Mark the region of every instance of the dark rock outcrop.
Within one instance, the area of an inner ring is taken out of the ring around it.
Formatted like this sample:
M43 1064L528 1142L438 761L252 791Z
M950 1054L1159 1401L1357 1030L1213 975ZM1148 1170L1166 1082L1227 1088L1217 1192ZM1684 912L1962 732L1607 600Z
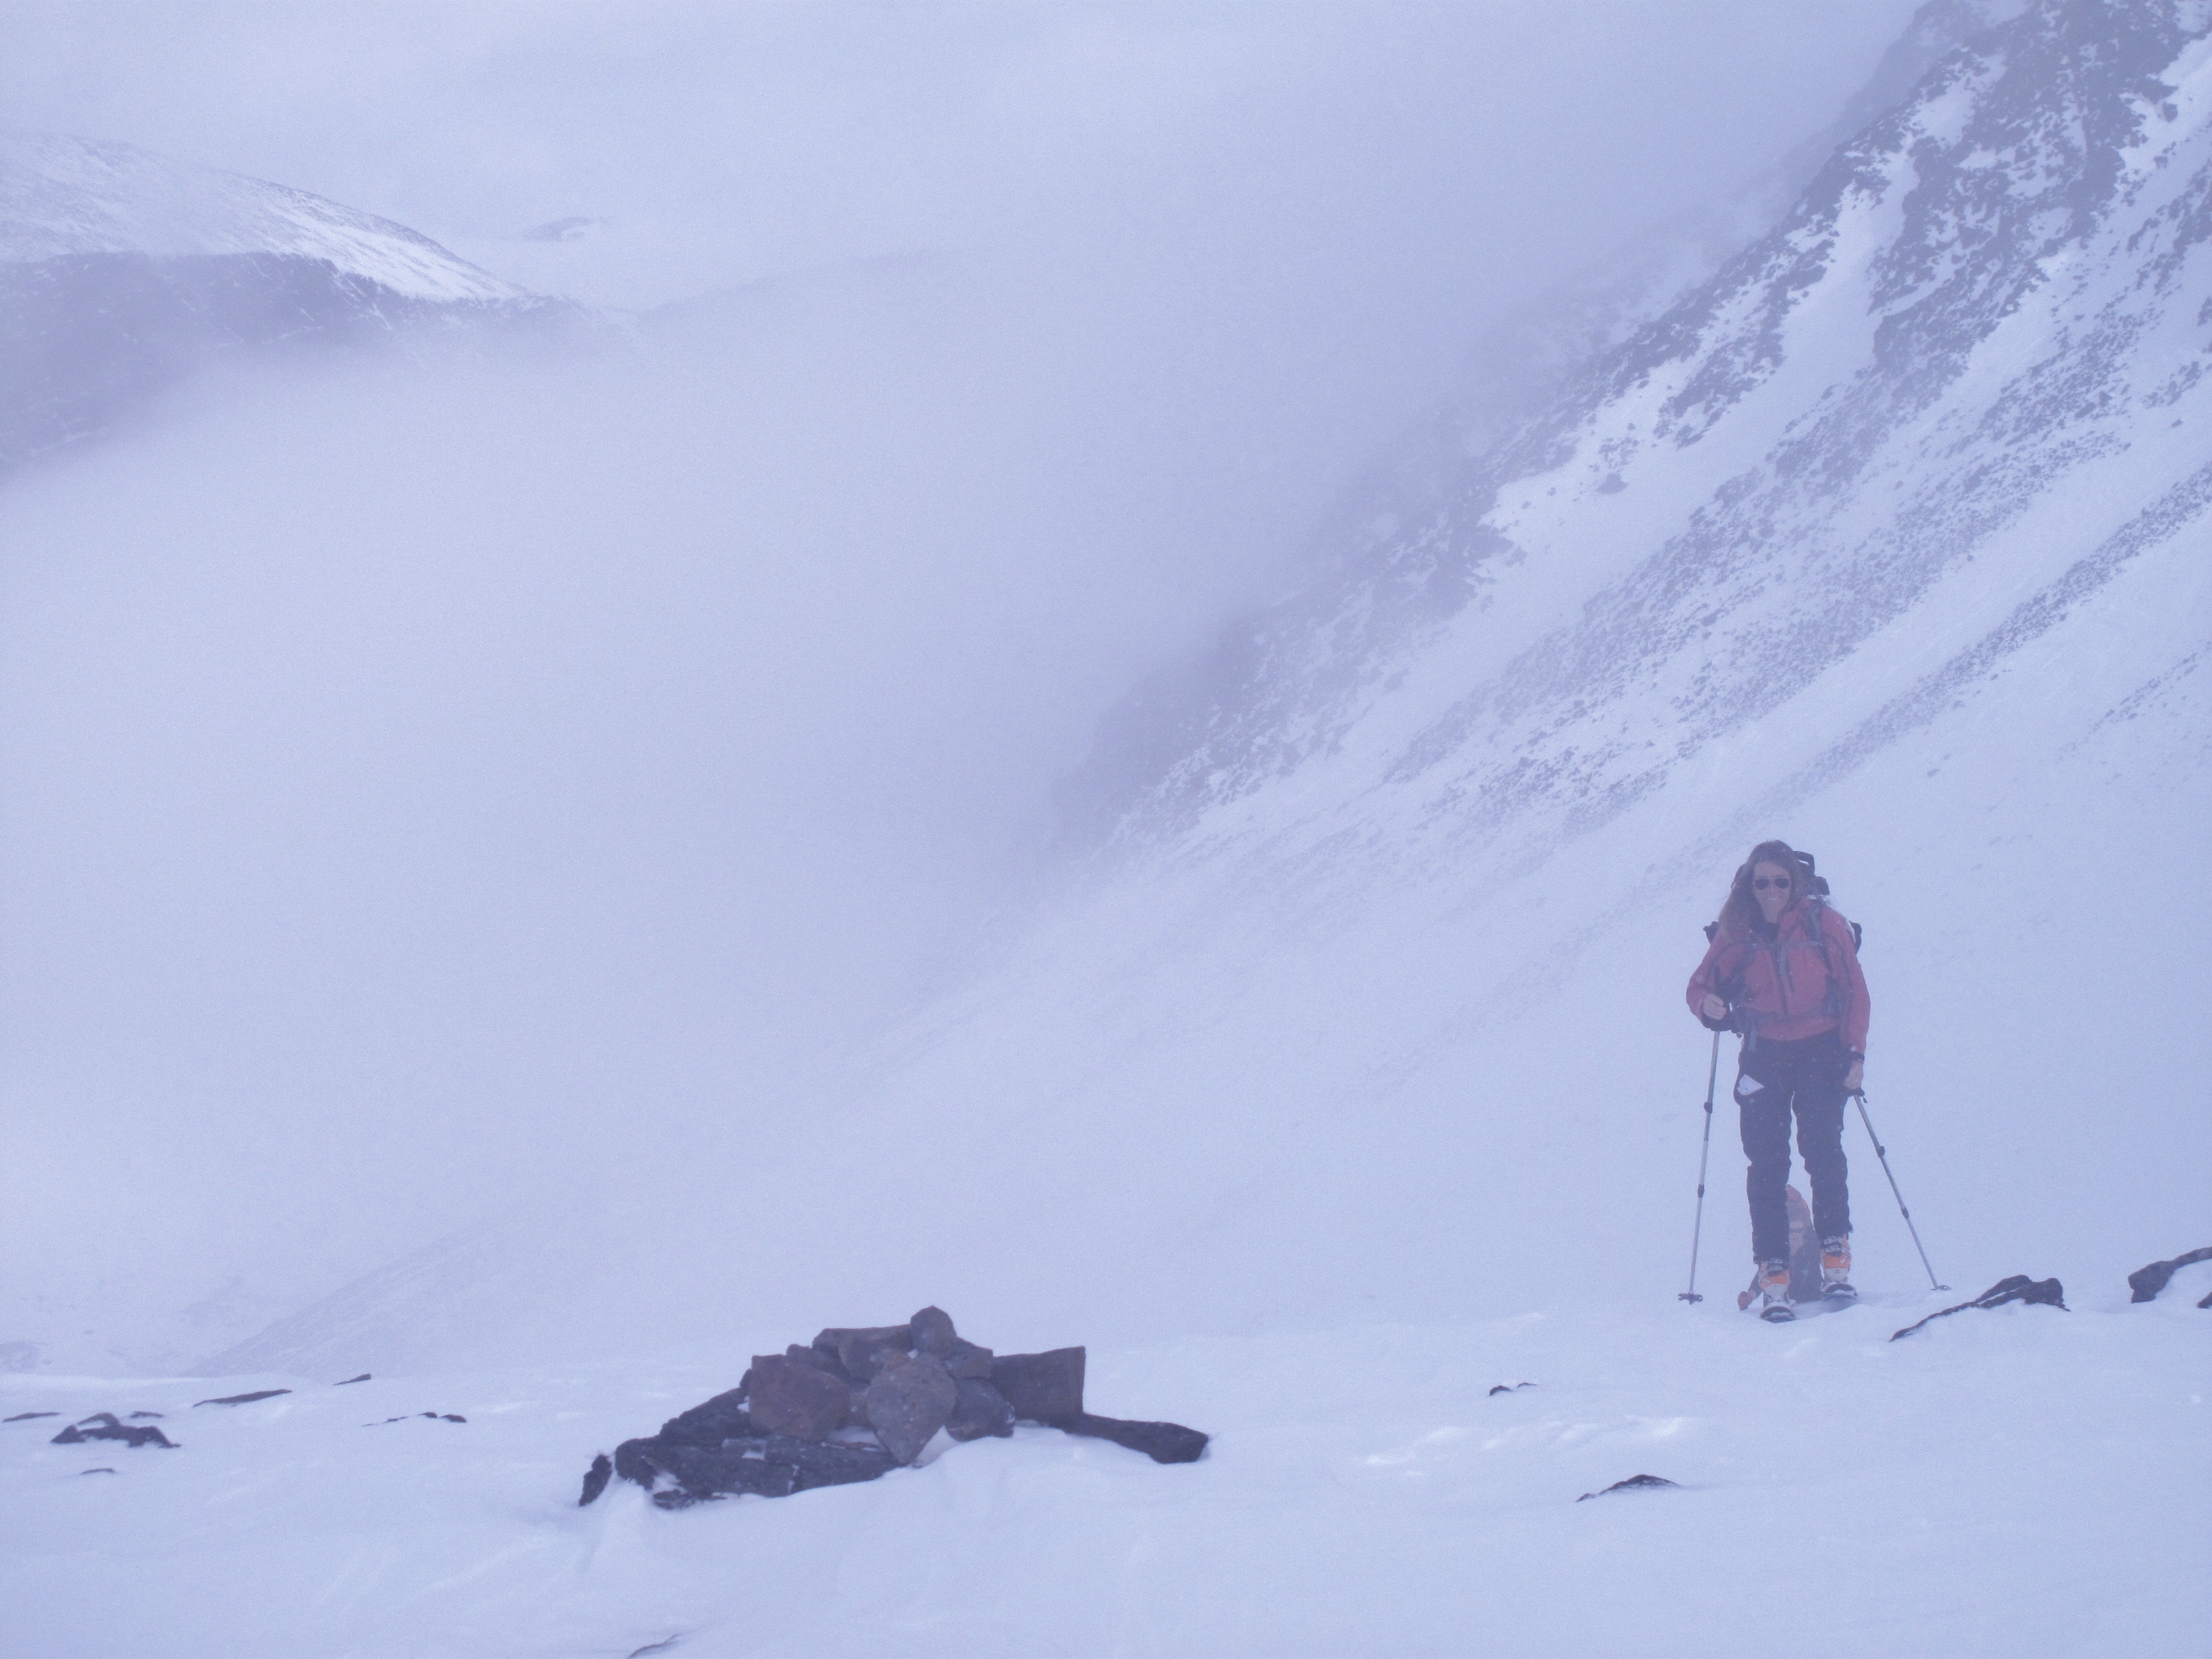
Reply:
M712 1498L748 1493L768 1497L786 1497L796 1489L796 1471L789 1463L767 1460L760 1448L740 1443L725 1449L684 1445L656 1445L642 1455L653 1476L641 1483L651 1489L654 1504L665 1509L682 1508ZM669 1478L667 1485L659 1480L663 1474Z
M794 1491L805 1491L824 1486L864 1482L878 1479L897 1466L888 1452L878 1447L848 1442L809 1443L771 1436L762 1449L766 1459L787 1464L793 1469Z
M1971 1309L1992 1308L2013 1302L2053 1306L2065 1312L2062 1284L2056 1277L2036 1282L2026 1275L2013 1275L2001 1280L1972 1300L1939 1310L1893 1334L1892 1341L1917 1331L1933 1320Z
M2174 1273L2183 1267L2212 1259L2212 1246L2189 1251L2172 1260L2153 1262L2130 1273L2127 1279L2131 1290L2130 1303L2142 1303L2154 1300L2167 1284ZM2200 1307L2209 1304L2200 1302Z
M234 1406L256 1402L289 1394L292 1391L288 1389L275 1389L240 1394L230 1396L211 1398L194 1402L196 1407L210 1405Z
M612 1478L614 1464L606 1454L602 1453L596 1455L583 1479L579 1503L580 1507L590 1504L602 1494Z
M1195 1462L1209 1443L1209 1436L1175 1423L1121 1420L1083 1413L1056 1425L1071 1434L1103 1439L1146 1455L1159 1464Z
M1018 1419L1057 1427L1083 1413L1086 1349L1078 1346L1032 1354L1003 1355L994 1358L990 1380L1007 1401Z
M1577 1501L1587 1501L1601 1496L1630 1491L1677 1488L1679 1484L1666 1479L1646 1474L1641 1474L1615 1483L1598 1492L1583 1493Z
M623 1443L611 1462L610 1472L647 1488L659 1508L678 1509L711 1499L747 1494L777 1498L814 1488L875 1480L896 1466L888 1454L874 1446L809 1442L779 1434L735 1439L714 1448L661 1441L658 1437ZM580 1504L592 1503L605 1489L608 1480L596 1478L604 1454L586 1475Z
M66 1427L52 1439L51 1444L72 1444L92 1441L119 1441L134 1449L149 1445L177 1449L177 1443L171 1441L161 1429L150 1426L136 1426L122 1423L112 1413L100 1413Z
M743 1383L738 1389L728 1390L664 1422L657 1437L671 1443L718 1446L725 1440L762 1433L744 1406L747 1390ZM749 1382L754 1373L747 1373Z

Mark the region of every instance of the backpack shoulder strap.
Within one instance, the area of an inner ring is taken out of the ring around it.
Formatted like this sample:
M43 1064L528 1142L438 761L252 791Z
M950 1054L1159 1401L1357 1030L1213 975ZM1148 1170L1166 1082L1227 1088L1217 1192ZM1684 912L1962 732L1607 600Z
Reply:
M1806 906L1808 920L1808 927L1815 936L1826 937L1820 931L1823 925L1818 913L1830 908L1824 897L1816 895L1809 898ZM1851 933L1855 953L1863 950L1863 931L1861 923L1844 918L1838 912L1838 919Z
M1808 936L1819 945L1828 981L1828 994L1823 1007L1827 1013L1841 1018L1844 1004L1842 981L1838 973L1825 927L1825 915L1831 910L1823 896L1816 895L1808 898L1805 907ZM1856 952L1859 928L1838 915L1837 918L1852 931Z

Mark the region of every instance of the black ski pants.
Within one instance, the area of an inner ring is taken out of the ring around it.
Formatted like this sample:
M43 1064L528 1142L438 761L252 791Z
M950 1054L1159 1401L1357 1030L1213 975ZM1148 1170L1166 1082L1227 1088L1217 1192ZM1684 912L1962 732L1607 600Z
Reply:
M1842 1080L1850 1064L1838 1032L1832 1030L1796 1041L1755 1040L1745 1043L1734 1095L1739 1106L1741 1143L1749 1161L1746 1183L1753 1228L1754 1259L1761 1262L1786 1260L1790 1254L1785 1191L1791 1163L1791 1122L1796 1120L1798 1152L1810 1177L1815 1232L1822 1239L1850 1233L1846 1158L1841 1145L1845 1098Z

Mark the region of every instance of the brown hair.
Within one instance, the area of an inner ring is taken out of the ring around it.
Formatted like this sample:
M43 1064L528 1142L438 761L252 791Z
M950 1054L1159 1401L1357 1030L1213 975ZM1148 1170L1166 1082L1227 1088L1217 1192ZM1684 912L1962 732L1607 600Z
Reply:
M1756 845L1734 875L1729 891L1717 920L1719 930L1735 934L1747 933L1762 915L1753 888L1754 867L1762 863L1772 864L1790 872L1793 882L1792 900L1808 893L1825 895L1828 884L1814 873L1814 860L1779 840L1767 840Z

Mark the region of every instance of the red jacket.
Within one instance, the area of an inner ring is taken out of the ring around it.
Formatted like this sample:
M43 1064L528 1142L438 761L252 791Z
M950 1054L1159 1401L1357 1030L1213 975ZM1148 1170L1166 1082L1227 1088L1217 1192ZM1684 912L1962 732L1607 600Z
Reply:
M1781 913L1771 940L1753 931L1722 927L1686 987L1687 1005L1702 1018L1701 1003L1706 994L1717 994L1730 1004L1745 1031L1774 1040L1796 1040L1841 1026L1845 1048L1863 1054L1871 1006L1850 924L1826 903L1800 896Z

